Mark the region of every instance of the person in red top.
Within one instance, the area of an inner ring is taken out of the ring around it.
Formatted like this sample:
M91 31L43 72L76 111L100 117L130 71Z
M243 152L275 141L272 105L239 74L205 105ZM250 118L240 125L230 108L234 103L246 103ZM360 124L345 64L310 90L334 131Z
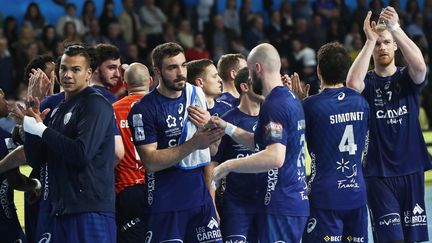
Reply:
M129 94L125 97L113 104L116 119L124 145L125 150L125 154L123 158L116 167L115 172L116 208L117 234L117 242L144 242L146 237L142 218L141 218L143 206L142 200L146 199L145 195L144 184L145 171L139 156L133 145L131 131L128 126L127 116L133 104L142 98L149 90L152 79L146 66L139 63L133 63L125 68L124 78Z
M185 52L185 57L187 61L197 60L202 59L211 59L210 51L206 48L204 40L202 33L197 33L196 35L195 33L194 46L190 48L188 48Z

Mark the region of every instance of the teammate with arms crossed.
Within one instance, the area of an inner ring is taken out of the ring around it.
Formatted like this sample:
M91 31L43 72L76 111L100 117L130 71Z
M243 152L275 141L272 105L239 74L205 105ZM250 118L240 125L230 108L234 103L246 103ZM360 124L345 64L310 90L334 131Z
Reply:
M145 189L144 180L145 174L143 166L138 154L135 149L132 139L132 135L128 125L127 118L132 105L141 99L144 95L148 93L152 79L146 66L139 63L133 63L125 68L124 77L125 82L127 85L128 95L113 104L116 119L124 145L125 150L125 154L116 167L115 173L116 187L116 210L117 232L117 243L130 242L145 242L145 232L142 218L145 202Z
M231 173L221 180L221 198L217 198L221 203L218 209L221 216L221 228L224 242L257 242L256 233L257 229L256 220L256 204L257 200L256 193L256 174L249 174ZM260 95L255 94L252 90L252 86L247 67L238 71L235 80L235 86L240 95L240 102L239 106L234 108L221 117L223 120L252 133L255 129L257 124L260 105L264 98ZM250 155L254 152L242 145L236 143L229 135L224 135L219 145L217 153L211 160L219 164L229 159L242 158Z
M309 203L306 190L305 157L305 142L304 133L305 125L303 109L299 99L282 84L280 72L280 57L276 49L271 44L260 44L251 51L247 60L249 75L252 79L253 89L255 93L266 97L260 109L257 127L253 134L215 117L211 120L218 126L225 129L226 134L230 135L237 143L241 143L251 150L260 151L250 156L229 160L216 167L213 173L215 180L219 180L231 172L244 173L261 173L257 175L258 191L257 202L258 220L258 238L260 242L274 242L278 241L299 242L301 238L309 213Z
M306 123L306 141L312 161L312 172L309 184L309 195L311 211L307 226L302 239L303 243L328 242L367 242L368 216L366 204L366 190L362 170L362 157L367 137L369 111L368 104L361 94L343 86L350 66L350 58L343 46L338 43L334 42L323 45L319 50L317 57L318 64L317 69L318 76L321 81L321 92L305 99L303 103Z
M177 44L172 42L159 45L152 51L152 61L155 73L160 82L155 90L145 96L131 108L128 118L128 123L131 130L135 146L146 170L146 195L145 222L147 229L146 236L147 242L221 242L221 235L212 201L204 180L203 166L210 161L195 161L196 165L188 167L181 167L179 163L194 153L205 153L209 157L209 145L219 140L224 131L199 128L192 138L179 145L179 141L184 127L188 121L185 121L186 104L190 98L187 91L186 78L187 73L186 62L183 48ZM199 88L195 87L197 93L202 92Z
M364 168L364 174L367 187L368 205L370 209L375 242L411 242L428 241L428 237L424 195L424 171L432 168L431 161L422 134L418 119L419 109L419 95L425 82L427 69L420 49L408 37L399 25L397 13L393 7L386 7L380 15L380 19L386 23L386 29L379 30L375 21L370 21L371 12L366 16L363 28L367 38L364 46L351 67L347 79L347 85L362 93L370 105L370 130L369 147ZM396 67L394 58L395 52L399 47L408 66ZM368 72L369 62L372 55L374 63L374 69Z

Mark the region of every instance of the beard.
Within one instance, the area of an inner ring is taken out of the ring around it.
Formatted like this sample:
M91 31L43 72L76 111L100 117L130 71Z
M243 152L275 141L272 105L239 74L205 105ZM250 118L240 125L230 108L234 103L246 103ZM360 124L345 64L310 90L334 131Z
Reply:
M172 80L166 79L161 73L161 81L166 88L170 90L177 91L182 91L185 86L186 78L182 76L175 78L177 79ZM182 81L184 82L179 82Z
M99 72L99 77L100 81L105 87L112 88L116 86L117 84L117 82L113 83L115 84L110 83L108 79L104 76L102 72Z
M252 88L254 93L258 95L262 95L263 89L263 87L262 82L263 82L262 78L258 77L257 73L254 71L252 71L252 78L251 76L252 84Z

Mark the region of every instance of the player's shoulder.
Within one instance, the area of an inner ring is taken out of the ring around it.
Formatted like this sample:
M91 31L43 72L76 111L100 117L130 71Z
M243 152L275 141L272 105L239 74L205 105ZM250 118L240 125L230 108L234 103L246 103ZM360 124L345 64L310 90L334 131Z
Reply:
M220 117L226 121L231 120L232 120L234 116L235 117L239 115L240 111L238 108L239 107L235 107L229 110L224 114Z

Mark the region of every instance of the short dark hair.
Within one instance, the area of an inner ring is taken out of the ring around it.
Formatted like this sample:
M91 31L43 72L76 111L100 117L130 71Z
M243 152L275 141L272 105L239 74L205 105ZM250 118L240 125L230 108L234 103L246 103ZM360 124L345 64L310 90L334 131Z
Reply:
M96 67L98 67L104 62L108 60L115 60L120 58L120 53L119 49L115 46L111 44L108 44L104 43L102 44L98 44L95 46L96 60L96 64L95 62Z
M91 57L88 51L88 47L87 49L85 46L77 44L73 44L66 47L65 46L64 55L71 56L78 56L76 55L83 56L86 60L87 64L89 68L91 68L91 64L92 62Z
M213 64L213 61L208 59L200 59L198 60L194 60L187 63L187 82L191 83L191 84L195 85L194 80L197 78L202 77L205 68Z
M39 68L43 70L46 69L47 66L45 65L49 62L54 62L54 58L52 56L48 55L39 55L32 59L25 68L24 75L24 82L27 83L28 83L29 75L30 74L32 69L37 69Z
M236 76L234 80L235 87L239 94L242 95L242 91L240 87L241 83L247 83L248 85L251 84L251 81L249 77L249 72L247 67L244 67L238 71Z
M184 49L178 44L173 42L167 42L169 43L164 43L159 45L154 48L151 55L153 68L154 67L156 67L160 69L162 68L162 62L165 57L173 57L179 54L180 53L184 53Z
M218 63L218 71L219 75L223 81L227 80L229 77L229 70L233 69L237 71L239 68L240 59L242 59L246 60L245 56L241 54L226 54L221 56Z
M337 42L332 42L324 45L318 50L317 60L321 75L324 83L329 84L333 84L344 83L346 79L351 63L351 60L349 55L345 48L341 44Z

